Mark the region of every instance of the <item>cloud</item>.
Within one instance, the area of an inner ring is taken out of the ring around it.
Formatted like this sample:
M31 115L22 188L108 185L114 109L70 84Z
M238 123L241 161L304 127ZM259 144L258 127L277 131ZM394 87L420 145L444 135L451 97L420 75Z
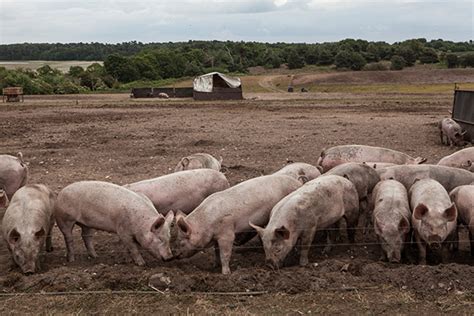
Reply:
M361 38L371 40L383 40L391 42L415 37L440 38L462 41L470 40L473 36L473 5L471 1L461 0L442 1L414 0L259 0L179 0L170 1L138 0L133 1L115 0L0 0L0 43L35 42L119 42L133 40L148 42L199 40L226 40L306 42L336 41L345 38Z

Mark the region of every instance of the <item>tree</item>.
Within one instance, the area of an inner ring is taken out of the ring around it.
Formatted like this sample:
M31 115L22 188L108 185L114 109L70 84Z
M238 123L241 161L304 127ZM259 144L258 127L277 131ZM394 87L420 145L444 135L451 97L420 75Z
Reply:
M72 66L69 68L68 75L75 78L79 78L81 74L85 73L84 72L84 69L80 66Z
M289 54L288 57L288 61L287 59L289 69L298 69L304 67L304 60L297 52L297 51L293 49Z
M451 54L446 54L445 60L448 68L454 68L458 67L459 63L459 60L457 55L455 54L449 53Z
M421 53L419 57L420 62L424 64L428 64L435 63L439 62L438 55L434 49L432 48L425 48Z
M474 67L474 53L470 53L468 54L462 55L460 59L460 63L462 67Z
M391 65L390 69L393 70L401 70L405 67L406 63L405 59L401 56L397 55L393 55L391 59Z
M191 61L191 62L187 64L184 71L184 75L187 76L196 76L202 74L204 71L202 66L200 65L195 61Z
M352 52L350 55L350 69L353 70L359 71L360 70L367 64L367 62L361 54L357 52Z
M318 65L325 66L330 65L334 63L334 56L331 52L330 50L324 48L319 50L318 59Z
M107 73L111 75L116 79L121 82L127 83L139 79L140 75L134 64L128 58L121 56L117 54L113 54L108 56L104 62L104 66Z
M415 53L411 48L407 47L399 47L396 51L396 55L402 56L405 61L405 65L409 67L413 66L416 62L416 60L417 58Z
M335 62L334 62L337 68L350 68L351 66L351 52L345 50L341 50L335 57Z

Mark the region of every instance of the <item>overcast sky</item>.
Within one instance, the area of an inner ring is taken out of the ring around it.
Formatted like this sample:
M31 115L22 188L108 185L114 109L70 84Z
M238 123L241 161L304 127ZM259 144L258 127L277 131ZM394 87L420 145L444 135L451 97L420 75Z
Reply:
M350 1L326 0L128 0L0 0L0 43L43 42L105 42L112 43L135 40L145 42L157 42L199 40L217 40L279 42L313 42L336 41L346 38L357 38L391 42L420 37L431 39L439 38L457 41L467 41L473 39L474 27L474 0L354 0Z

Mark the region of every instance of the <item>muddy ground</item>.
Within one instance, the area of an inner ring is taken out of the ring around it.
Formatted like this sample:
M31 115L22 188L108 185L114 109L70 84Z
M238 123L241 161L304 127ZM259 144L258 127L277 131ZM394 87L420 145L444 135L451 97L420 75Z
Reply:
M354 143L389 147L416 156L422 156L433 162L455 151L440 144L436 122L447 114L452 105L452 94L402 95L389 95L311 94L246 94L246 101L212 102L196 102L192 100L130 100L127 95L31 97L23 104L0 106L0 137L1 153L14 154L21 150L30 167L30 183L46 183L56 192L66 185L79 180L92 179L123 184L170 173L181 157L196 152L206 152L223 157L227 176L232 184L276 170L290 161L302 161L315 164L322 149L337 145ZM328 255L323 255L316 241L310 256L310 266L302 268L297 266L295 258L289 258L288 267L275 271L265 267L263 251L256 240L235 250L231 262L232 275L223 277L213 265L213 251L208 249L191 258L179 261L161 262L144 253L147 264L144 268L134 266L115 235L97 232L95 241L99 259L88 259L77 231L76 247L79 259L73 264L66 263L64 243L60 231L56 227L53 234L54 252L41 254L42 272L31 276L24 276L12 265L4 241L0 241L0 313L98 313L148 312L245 314L264 313L288 314L341 313L445 313L470 314L474 306L474 259L469 256L466 232L462 231L460 251L448 264L416 266L416 253L411 251L403 264L390 264L378 261L379 252L373 232L367 236L357 233L357 245L348 245L345 239ZM149 285L149 278L157 273L153 281L153 290Z

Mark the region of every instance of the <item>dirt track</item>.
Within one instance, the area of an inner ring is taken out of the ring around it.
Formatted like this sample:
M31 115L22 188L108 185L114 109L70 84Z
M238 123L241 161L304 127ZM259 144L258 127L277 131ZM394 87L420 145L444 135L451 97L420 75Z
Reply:
M38 97L18 106L0 106L0 139L3 153L22 151L31 171L30 181L44 183L57 191L71 182L87 179L94 179L123 184L169 173L182 156L196 152L206 152L223 157L228 177L232 184L276 170L291 160L315 164L321 150L334 145L354 143L389 147L417 156L426 156L431 163L453 151L440 145L435 122L444 116L452 104L452 95L356 95L293 94L246 95L256 99L239 102L195 102L191 100L167 101L153 100L135 101L122 95L94 96ZM95 242L99 259L88 260L78 233L76 249L82 253L75 264L66 264L64 243L59 230L54 228L54 252L42 255L42 273L26 277L11 265L8 253L2 239L0 247L0 288L2 293L27 293L77 291L153 291L148 286L148 278L158 272L169 278L170 285L157 286L162 293L81 294L65 296L43 296L1 297L0 312L110 312L249 313L284 313L365 312L390 313L443 312L470 313L474 304L474 260L468 256L468 244L461 243L461 252L447 265L417 266L412 255L405 264L397 265L379 262L375 236L357 234L357 246L348 246L344 240L329 256L322 255L317 243L310 256L311 266L300 269L290 257L290 266L279 271L273 271L265 267L263 251L255 240L234 252L231 262L232 276L223 276L213 266L213 252L209 249L189 259L164 263L155 260L145 252L146 268L135 267L115 236L96 232ZM254 295L226 296L202 292L241 292L258 291Z

